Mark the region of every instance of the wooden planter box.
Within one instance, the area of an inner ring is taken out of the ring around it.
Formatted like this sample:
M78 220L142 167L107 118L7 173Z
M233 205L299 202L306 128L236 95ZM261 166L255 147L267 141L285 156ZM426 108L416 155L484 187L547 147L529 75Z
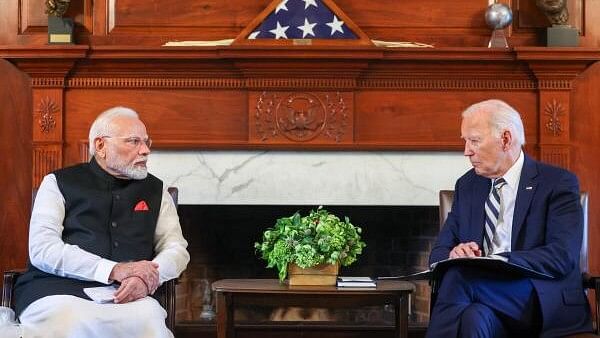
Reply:
M288 285L292 286L305 285L336 285L336 280L339 269L339 264L322 264L309 268L301 268L294 264L290 264L288 267Z

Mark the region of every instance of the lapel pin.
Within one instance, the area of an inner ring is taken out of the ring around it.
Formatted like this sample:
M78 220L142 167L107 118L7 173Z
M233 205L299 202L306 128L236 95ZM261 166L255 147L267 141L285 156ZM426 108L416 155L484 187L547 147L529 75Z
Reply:
M528 186L524 188L527 190L531 190L534 188L532 186Z

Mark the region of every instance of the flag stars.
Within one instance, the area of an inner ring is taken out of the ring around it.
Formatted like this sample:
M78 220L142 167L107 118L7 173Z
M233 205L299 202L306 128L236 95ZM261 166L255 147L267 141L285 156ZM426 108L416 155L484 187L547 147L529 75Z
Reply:
M333 21L325 24L330 27L331 27L331 35L333 36L336 31L338 31L343 34L344 32L342 28L344 21L339 20L334 14L333 19Z
M275 11L276 15L280 10L283 10L288 11L287 4L287 2L290 0L282 0L282 2L276 7Z
M289 27L290 26L281 26L279 22L280 21L277 21L275 29L270 30L268 31L275 35L275 39L277 39L282 38L287 39L287 36L285 32L286 32Z
M315 35L313 29L317 24L318 23L310 23L306 17L303 25L296 27L302 31L302 38L304 38L308 35L310 34L311 35L314 37Z
M305 9L306 9L310 6L312 5L313 6L316 8L318 8L318 6L316 2L316 0L301 0L305 2Z

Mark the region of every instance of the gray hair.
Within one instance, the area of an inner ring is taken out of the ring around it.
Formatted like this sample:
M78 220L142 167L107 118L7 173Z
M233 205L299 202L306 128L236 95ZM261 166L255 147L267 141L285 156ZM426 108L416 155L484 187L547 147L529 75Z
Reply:
M90 128L89 135L89 152L90 158L94 156L96 151L94 141L97 138L105 136L110 136L111 132L111 124L112 120L118 117L124 117L139 118L138 113L132 109L126 107L118 106L109 109L101 113L92 124Z
M499 137L504 130L509 130L520 147L525 144L525 136L523 124L520 114L511 106L502 100L494 99L488 100L473 104L461 113L463 118L471 116L477 112L488 112L490 115L490 126L495 134Z

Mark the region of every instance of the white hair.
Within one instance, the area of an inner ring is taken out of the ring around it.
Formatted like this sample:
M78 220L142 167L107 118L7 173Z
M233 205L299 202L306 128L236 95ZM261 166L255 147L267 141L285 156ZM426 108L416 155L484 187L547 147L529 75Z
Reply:
M509 130L519 146L519 148L525 144L525 136L523 124L520 114L511 106L502 100L494 99L488 100L473 104L461 113L463 118L471 116L477 112L488 112L490 115L490 127L497 137L500 137L504 130Z
M94 156L96 151L94 141L97 138L105 136L111 136L111 124L112 120L118 117L128 117L135 118L139 119L138 113L132 109L126 107L118 106L109 109L101 113L92 124L90 128L89 135L89 150L90 158Z

